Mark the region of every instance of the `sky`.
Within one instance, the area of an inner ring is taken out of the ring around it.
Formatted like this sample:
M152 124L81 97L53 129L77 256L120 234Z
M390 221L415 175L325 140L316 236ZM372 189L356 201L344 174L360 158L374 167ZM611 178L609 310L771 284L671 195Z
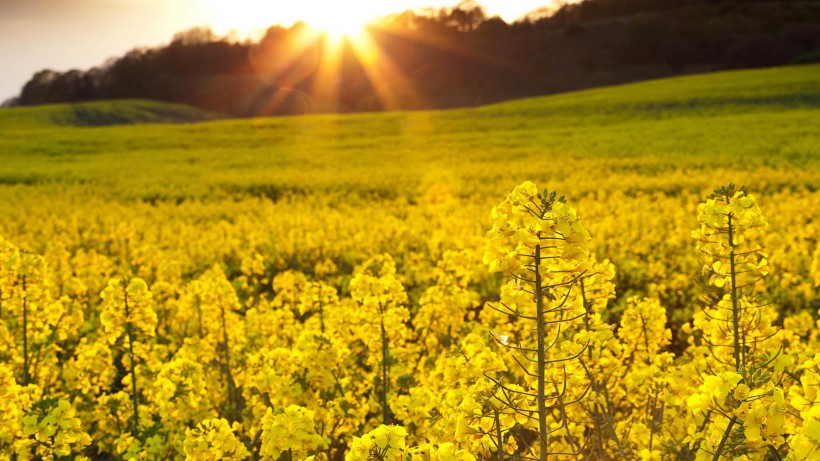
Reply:
M338 27L343 24L362 23L374 17L416 8L454 6L459 1L427 0L352 0L348 2L329 0L0 0L0 102L16 95L35 72L45 69L64 71L72 69L86 69L103 64L109 58L121 56L135 47L153 47L168 43L175 33L199 26L209 26L218 34L223 35L235 29L242 38L254 29L262 29L275 24L289 26L299 19L316 26ZM537 8L550 4L551 0L478 0L490 15L512 21Z

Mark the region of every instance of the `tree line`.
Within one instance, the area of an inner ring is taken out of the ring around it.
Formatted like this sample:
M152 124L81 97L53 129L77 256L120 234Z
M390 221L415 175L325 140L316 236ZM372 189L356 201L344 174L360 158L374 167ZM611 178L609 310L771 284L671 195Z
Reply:
M488 15L478 3L469 0L450 8L407 11L382 18L367 26L368 46L352 39L340 45L325 40L321 33L300 22L290 27L272 26L259 40L241 42L217 36L204 27L179 33L164 47L135 49L90 70L41 71L32 76L19 95L4 105L28 105L128 98L140 98L186 104L234 116L278 115L323 112L350 112L395 109L429 109L471 106L510 99L689 73L815 62L820 62L820 1L694 0L588 0L535 10L513 24Z

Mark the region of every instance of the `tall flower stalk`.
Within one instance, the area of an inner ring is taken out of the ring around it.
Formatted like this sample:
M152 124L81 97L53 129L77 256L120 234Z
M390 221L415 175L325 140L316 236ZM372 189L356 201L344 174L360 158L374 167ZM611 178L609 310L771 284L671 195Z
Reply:
M410 317L406 307L407 297L403 287L396 274L395 263L390 255L384 254L367 260L363 266L354 276L350 283L351 297L362 306L368 323L359 327L362 331L363 339L372 352L378 350L380 357L378 363L379 377L376 392L378 401L382 411L382 424L391 424L393 419L389 404L392 377L390 370L396 360L391 351L391 347L400 345L408 334L406 323Z
M566 204L565 198L547 190L539 192L533 182L525 182L513 190L492 212L493 226L488 235L484 259L491 272L502 272L512 278L502 287L501 301L492 308L512 318L515 323L530 326L518 331L518 337L497 334L498 342L515 353L514 359L525 373L528 390L523 390L488 376L501 389L502 403L531 420L533 428L537 433L538 449L528 448L530 458L546 461L551 454L574 454L581 450L568 429L566 407L576 402L586 391L568 394L567 367L584 352L585 346L581 347L567 339L572 323L586 314L582 305L574 306L572 301L581 277L588 267L589 252L587 247L590 237L573 208ZM573 452L551 452L550 437L558 432ZM514 401L513 395L524 396L535 402L535 410Z
M155 335L157 316L151 305L152 295L145 282L139 278L122 279L115 278L110 280L107 286L100 295L103 301L102 312L100 318L108 341L113 344L124 335L128 345L128 354L130 363L131 397L133 408L132 434L139 439L139 396L136 373L137 359L134 350L134 345L138 336L151 337Z
M782 442L782 416L765 422L758 417L760 411L776 414L783 411L783 390L775 379L772 365L780 351L773 338L779 331L773 324L778 314L761 303L754 287L769 273L768 261L761 246L762 232L768 225L753 197L731 183L716 190L698 209L700 228L692 232L702 256L705 294L701 311L695 314L693 325L699 332L708 354L705 362L708 372L698 392L689 397L687 404L695 415L707 410L702 427L712 436L695 435L694 448L709 452L713 461L751 450L760 449L776 453ZM717 446L704 448L700 445L706 439L718 441Z

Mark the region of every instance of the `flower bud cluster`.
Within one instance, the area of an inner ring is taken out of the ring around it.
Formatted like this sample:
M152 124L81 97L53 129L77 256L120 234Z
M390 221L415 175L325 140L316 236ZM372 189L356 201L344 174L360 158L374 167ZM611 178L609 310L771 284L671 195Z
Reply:
M549 264L540 265L541 276L549 280L562 280L587 269L590 235L581 223L575 209L566 204L563 197L557 198L554 193L548 194L546 190L539 193L534 183L527 181L518 186L498 205L492 209L493 225L487 236L487 241L483 260L491 272L503 272L512 276L527 277L532 271L532 261L538 248L541 259L548 260Z
M109 342L114 343L128 327L135 334L146 337L154 337L157 324L157 316L152 306L152 295L145 281L139 278L132 278L128 280L120 278L112 278L107 286L100 295L103 301L100 319Z
M46 398L34 404L32 408L22 419L23 438L14 443L18 460L45 459L51 460L55 457L66 457L74 453L78 453L91 443L91 437L82 429L80 420L76 415L76 411L66 399L60 399Z

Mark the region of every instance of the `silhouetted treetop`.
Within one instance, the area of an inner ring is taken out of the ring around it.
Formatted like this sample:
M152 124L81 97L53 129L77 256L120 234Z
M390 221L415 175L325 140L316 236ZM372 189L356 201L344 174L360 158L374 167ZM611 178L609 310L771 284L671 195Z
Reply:
M210 29L201 27L180 32L164 47L135 49L94 69L63 72L40 70L25 84L19 96L3 104L25 105L123 98L144 98L186 104L238 116L460 107L589 87L689 73L820 61L820 1L706 0L588 0L577 3L560 3L539 8L512 24L488 15L478 2L467 0L454 7L400 12L372 22L367 28L367 41L332 42L321 32L304 23L270 27L258 41L242 43L215 35Z

